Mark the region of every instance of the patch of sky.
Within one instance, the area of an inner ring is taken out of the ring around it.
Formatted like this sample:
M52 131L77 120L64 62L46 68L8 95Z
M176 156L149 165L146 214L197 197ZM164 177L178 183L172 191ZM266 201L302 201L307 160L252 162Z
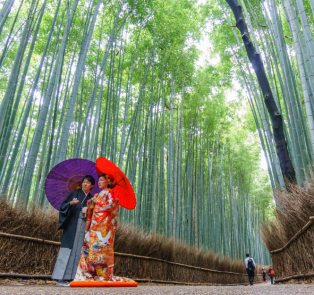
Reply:
M259 164L260 168L266 171L267 171L267 162L264 151L262 150L261 149L260 156L260 162Z

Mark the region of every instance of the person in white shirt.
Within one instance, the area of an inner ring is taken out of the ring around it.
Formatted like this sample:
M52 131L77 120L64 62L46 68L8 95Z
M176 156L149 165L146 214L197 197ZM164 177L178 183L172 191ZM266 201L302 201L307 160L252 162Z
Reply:
M248 274L250 285L253 285L254 279L254 271L256 267L256 265L254 259L250 257L250 256L247 252L245 261L246 267L246 269Z

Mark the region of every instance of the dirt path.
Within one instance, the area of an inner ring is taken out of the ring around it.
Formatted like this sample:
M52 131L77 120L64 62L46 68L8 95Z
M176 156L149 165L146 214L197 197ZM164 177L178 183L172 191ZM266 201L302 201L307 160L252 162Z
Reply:
M140 285L136 288L106 288L108 289L100 288L68 288L52 286L34 286L30 285L26 286L18 286L4 285L0 286L0 294L3 295L56 295L72 295L76 294L80 295L117 294L147 294L151 295L158 294L185 294L190 295L198 294L229 295L234 294L238 295L243 294L266 295L270 294L279 295L302 294L314 294L314 285L310 284L298 284L276 285L272 285L268 284L259 284L252 286L159 286L154 286Z

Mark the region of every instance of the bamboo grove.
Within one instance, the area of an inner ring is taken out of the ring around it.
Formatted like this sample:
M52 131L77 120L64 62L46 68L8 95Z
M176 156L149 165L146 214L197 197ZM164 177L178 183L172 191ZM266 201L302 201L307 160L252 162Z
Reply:
M208 19L208 5L202 5L194 1L132 1L118 0L114 1L94 0L90 1L68 0L7 0L2 2L0 17L0 147L1 196L14 205L25 206L48 206L44 191L45 177L53 166L68 158L84 158L94 160L101 155L114 162L124 171L133 185L137 198L137 206L134 211L120 210L120 221L131 223L147 231L163 233L196 246L235 258L243 258L249 250L260 264L269 263L270 258L259 236L260 221L264 220L269 201L268 196L271 190L267 184L268 176L259 169L260 148L257 134L245 125L243 117L248 104L241 99L226 100L225 92L232 87L233 76L230 65L226 68L223 62L198 64L201 53L196 45L200 40ZM253 113L257 123L269 126L268 121L260 121L258 116L263 108L256 110L252 99ZM259 128L263 147L271 148L271 141L264 138L264 130ZM281 175L270 169L272 184ZM275 154L268 153L268 160L275 164Z
M296 182L302 186L312 168L313 160L313 98L314 82L313 78L314 62L313 23L314 4L313 0L284 0L248 1L240 0L239 4L244 14L256 51L262 58L277 107L284 118L284 132L289 152L296 174ZM265 106L265 102L251 65L246 55L241 37L234 25L234 18L228 5L221 0L216 6L216 14L213 18L224 17L218 29L223 31L227 26L231 37L226 47L230 47L233 61L238 65L239 81L246 92L257 127L262 145L267 159L270 178L273 188L285 187L285 185L276 150L270 117Z

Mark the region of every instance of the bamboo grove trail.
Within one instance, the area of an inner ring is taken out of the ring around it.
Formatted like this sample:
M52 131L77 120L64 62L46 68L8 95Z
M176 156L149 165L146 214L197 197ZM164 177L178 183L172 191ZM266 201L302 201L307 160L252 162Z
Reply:
M44 295L48 294L51 295L57 295L61 294L63 295L82 294L86 295L91 294L95 295L100 294L212 294L216 295L247 294L257 295L272 294L276 295L301 294L314 294L314 284L293 284L271 285L269 282L264 284L258 284L251 286L181 286L147 285L140 285L136 288L77 288L65 288L54 286L20 286L4 285L0 286L0 294L5 295L39 295L37 294Z

